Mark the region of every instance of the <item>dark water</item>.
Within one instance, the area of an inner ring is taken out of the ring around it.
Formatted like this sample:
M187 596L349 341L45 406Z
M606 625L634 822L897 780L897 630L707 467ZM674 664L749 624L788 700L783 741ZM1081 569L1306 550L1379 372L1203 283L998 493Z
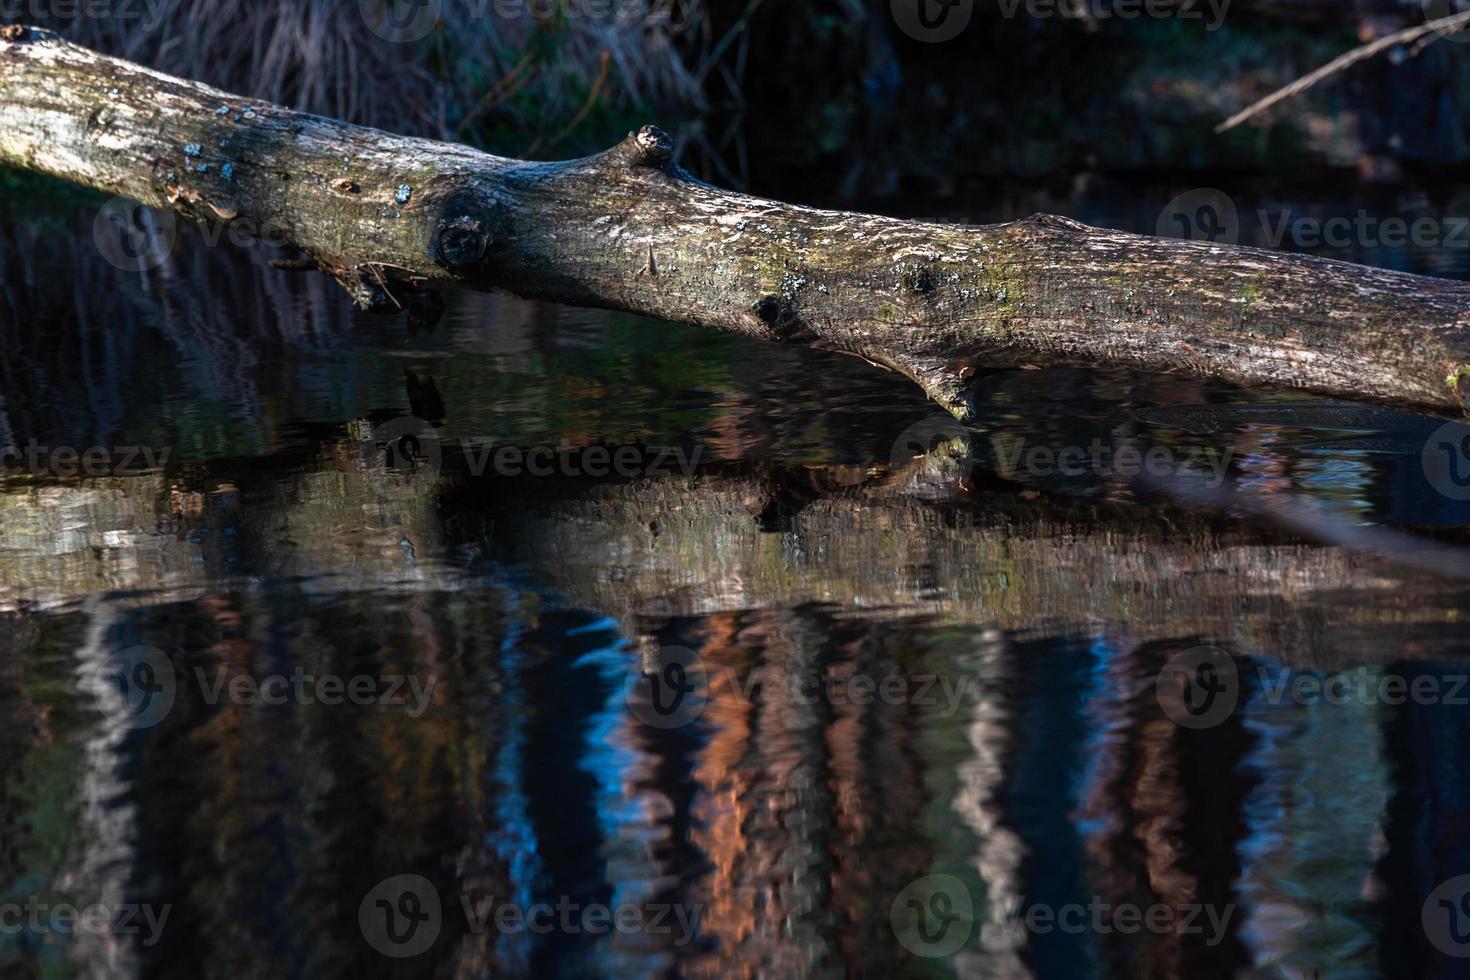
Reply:
M160 270L123 273L100 258L91 233L96 201L12 200L0 222L0 399L0 827L0 957L9 976L180 976L1459 976L1470 953L1470 718L1468 493L1439 420L1118 371L1013 371L981 379L981 425L958 434L908 384L854 359L769 347L670 324L464 294L432 336L353 313L334 285L265 268L269 246L204 248L191 231ZM960 216L1011 218L1040 206L1145 231L1176 189L1080 188L1062 201L1002 193ZM1463 250L1337 256L1463 277Z

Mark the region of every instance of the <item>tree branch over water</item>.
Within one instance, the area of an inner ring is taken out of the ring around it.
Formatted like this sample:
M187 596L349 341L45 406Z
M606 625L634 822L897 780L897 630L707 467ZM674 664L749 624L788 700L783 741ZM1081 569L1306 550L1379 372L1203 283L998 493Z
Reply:
M564 163L517 162L454 144L407 138L249 100L92 52L38 29L0 28L0 160L202 220L275 228L371 311L433 311L433 290L443 286L506 290L530 298L627 311L848 353L903 374L963 421L973 414L967 383L979 370L1027 365L1123 365L1460 414L1470 407L1470 285L1282 253L1105 231L1046 214L994 226L966 227L813 209L736 194L697 181L675 165L668 135L648 126L603 154Z

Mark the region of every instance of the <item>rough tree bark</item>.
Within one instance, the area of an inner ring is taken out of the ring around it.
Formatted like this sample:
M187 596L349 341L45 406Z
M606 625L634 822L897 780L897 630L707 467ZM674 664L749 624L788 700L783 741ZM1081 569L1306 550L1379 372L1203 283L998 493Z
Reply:
M974 413L965 389L975 371L1028 364L1119 364L1459 414L1470 408L1470 285L1261 250L1113 233L1047 214L997 226L965 227L818 210L728 192L695 180L673 164L670 138L649 126L603 154L564 163L518 162L455 145L396 136L249 100L67 44L48 32L14 26L0 29L0 160L192 217L278 228L320 268L342 281L365 308L395 311L443 285L504 289L530 298L623 310L854 354L907 376L963 421Z

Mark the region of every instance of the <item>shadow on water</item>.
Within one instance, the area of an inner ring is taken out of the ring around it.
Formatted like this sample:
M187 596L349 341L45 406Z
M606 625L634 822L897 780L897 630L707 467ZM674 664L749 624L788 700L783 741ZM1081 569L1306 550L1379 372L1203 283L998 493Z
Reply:
M1369 529L1459 548L1470 513L1423 461L1436 420L1115 371L1016 371L985 378L969 453L914 459L954 434L906 383L854 360L764 346L664 323L462 295L432 337L355 314L334 286L266 269L269 248L205 249L189 236L160 270L120 273L91 248L91 209L58 204L0 224L4 276L0 494L0 897L6 910L52 909L0 930L0 958L21 975L958 975L1017 976L1454 975L1467 906L1465 581L1376 553ZM1276 516L1302 506L1360 533L1333 537ZM60 905L101 906L108 928L58 923ZM1194 504L1167 489L1168 479L1219 494Z

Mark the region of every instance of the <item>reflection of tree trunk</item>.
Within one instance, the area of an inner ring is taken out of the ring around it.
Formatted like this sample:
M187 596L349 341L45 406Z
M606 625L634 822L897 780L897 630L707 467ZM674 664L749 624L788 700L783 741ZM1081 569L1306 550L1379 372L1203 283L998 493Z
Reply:
M1459 978L1465 976L1463 956L1470 931L1465 884L1441 893L1425 908L1436 888L1452 879L1470 875L1470 859L1465 848L1470 823L1470 756L1463 750L1470 741L1470 713L1463 704L1464 663L1404 663L1396 671L1408 692L1424 682L1437 684L1438 698L1409 695L1405 703L1387 709L1384 728L1385 750L1391 761L1391 793L1384 824L1386 849L1377 866L1383 922L1378 969L1387 977ZM1439 923L1438 947L1426 937L1425 924Z
M1124 700L1106 714L1108 754L1101 762L1084 810L1104 827L1089 844L1100 892L1108 902L1145 908L1164 904L1178 917L1194 906L1203 909L1191 923L1201 934L1143 932L1139 938L1112 933L1105 943L1120 964L1138 956L1134 943L1144 944L1152 975L1168 977L1233 977L1249 960L1237 936L1240 924L1233 884L1239 873L1239 848L1244 834L1243 807L1254 779L1242 770L1251 742L1238 709L1215 727L1197 730L1183 728L1162 711L1162 690L1151 683L1171 656L1190 648L1194 643L1145 644L1119 660L1114 686ZM1209 913L1230 918L1224 936L1213 935Z
M701 932L714 948L680 961L680 972L690 976L805 976L831 973L889 975L898 968L898 951L872 945L873 936L891 936L890 905L905 886L947 861L960 870L971 850L969 834L955 847L949 803L954 772L930 756L931 741L949 741L961 718L939 717L923 706L848 695L851 678L911 677L917 657L907 626L834 618L818 608L807 607L785 612L716 613L699 620L708 637L698 650L709 675L710 700L699 721L706 735L693 767L692 836L707 867L684 891L685 900L706 906Z
M1372 869L1382 835L1381 823L1391 787L1381 734L1384 707L1376 704L1346 703L1308 707L1289 702L1274 705L1259 697L1250 704L1246 719L1257 740L1248 765L1259 778L1246 809L1249 845L1242 849L1239 925L1257 963L1300 976L1326 975L1335 970L1373 972L1379 952L1377 941L1364 935L1364 923L1371 915ZM1272 670L1262 674L1264 686L1283 683L1294 673ZM1376 682L1385 672L1364 669Z
M753 848L746 832L759 801L752 791L760 772L744 763L755 725L753 706L739 694L739 682L751 668L738 641L742 617L734 612L713 614L704 621L707 638L699 650L707 671L709 701L701 716L710 733L690 776L700 789L694 805L692 838L711 866L700 884L691 890L692 900L705 906L702 933L714 939L721 950L741 949L753 952L759 919L768 907L754 900L744 883L744 865ZM737 975L721 956L708 963L696 962L685 969L692 976Z
M89 831L87 840L125 850L126 861L106 852L116 869L83 880L106 883L115 874L127 874L125 900L173 904L161 945L138 951L146 975L199 975L226 959L242 974L260 975L308 949L323 960L370 970L382 960L362 942L357 902L385 876L421 873L439 890L445 913L441 943L450 966L468 964L459 975L482 975L493 961L495 932L469 937L459 903L460 894L505 896L509 865L483 846L498 815L487 808L497 801L482 776L503 735L504 714L491 714L487 680L499 681L496 659L459 656L464 647L493 634L502 625L484 599L427 590L405 598L433 622L428 634L411 610L374 598L336 597L320 605L297 594L266 590L138 609L107 599L109 612L128 625L109 638L136 633L170 653L179 678L176 706L157 727L132 733L119 785L106 785L109 812L134 824ZM398 673L435 680L436 705L416 719L393 707L323 703L249 704L234 702L222 687L211 704L203 687L225 677L256 679L298 667L313 677L389 676Z
M86 739L77 788L81 811L76 853L56 877L66 891L75 886L80 893L69 896L79 906L100 902L112 910L136 899L128 887L139 866L139 847L146 832L139 810L140 803L130 792L129 770L137 763L128 744L134 734L128 718L125 693L110 675L109 659L116 651L117 627L122 618L118 610L104 600L89 600L84 607L86 626L82 642L76 651L78 688L95 698L101 714L94 732ZM126 976L138 972L138 950L132 945L90 930L80 930L74 954L79 965L104 965L108 975Z
M965 732L971 756L957 766L960 789L954 796L953 810L972 831L976 848L969 859L984 887L983 914L977 915L982 954L964 953L961 959L970 975L993 976L1001 980L1016 980L1033 976L1022 958L1030 937L1015 923L1025 912L1026 888L1021 868L1028 853L1021 834L1006 812L1003 792L1014 762L1016 727L1008 701L1012 679L1014 649L997 632L989 631L977 639L975 679L978 686Z
M672 164L668 135L648 126L605 154L560 165L511 161L456 146L393 136L245 100L66 44L45 32L7 26L0 38L0 159L207 221L268 229L304 251L371 310L430 309L424 288L448 284L505 288L537 298L638 312L773 340L804 343L852 353L901 373L962 419L974 411L964 389L977 368L1028 363L1116 363L1456 412L1470 402L1470 286L1291 255L1106 232L1047 215L996 227L966 228L800 208L725 192L693 180Z
M822 743L825 704L786 698L785 678L820 670L822 635L809 629L800 614L758 612L739 617L738 631L713 637L702 649L713 677L710 721L732 720L736 728L714 734L695 773L701 784L698 802L714 840L707 933L720 938L720 956L713 962L696 964L696 976L804 976L835 951L825 949L831 871L824 832L831 822L831 795L827 775L827 752ZM750 648L763 652L761 660L748 664L739 652ZM736 760L734 737L745 754Z

